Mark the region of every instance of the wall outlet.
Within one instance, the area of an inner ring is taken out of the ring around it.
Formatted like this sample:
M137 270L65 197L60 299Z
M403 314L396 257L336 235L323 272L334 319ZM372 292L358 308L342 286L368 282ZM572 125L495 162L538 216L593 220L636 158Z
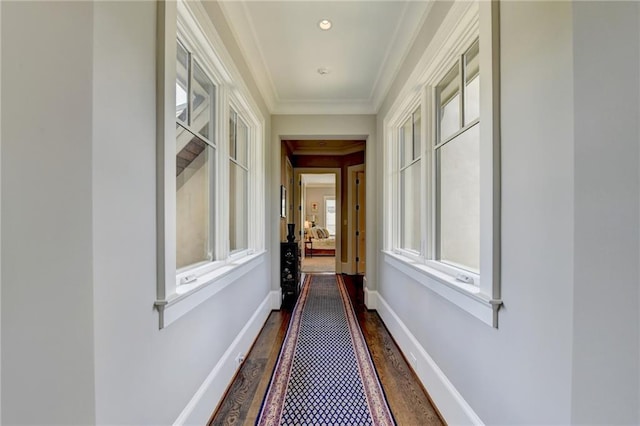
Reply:
M239 366L240 365L244 362L244 355L241 353L239 353L236 358L235 360L237 365Z
M412 368L413 368L414 372L418 373L417 372L417 359L415 355L411 352L409 352L409 356Z

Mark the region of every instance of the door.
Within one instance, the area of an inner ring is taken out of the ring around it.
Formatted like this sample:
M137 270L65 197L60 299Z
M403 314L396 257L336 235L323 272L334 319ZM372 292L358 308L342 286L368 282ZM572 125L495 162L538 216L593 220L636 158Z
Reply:
M355 186L355 195L356 205L354 206L355 210L355 274L364 274L366 270L366 237L365 233L366 225L365 185L365 174L363 170L353 172Z

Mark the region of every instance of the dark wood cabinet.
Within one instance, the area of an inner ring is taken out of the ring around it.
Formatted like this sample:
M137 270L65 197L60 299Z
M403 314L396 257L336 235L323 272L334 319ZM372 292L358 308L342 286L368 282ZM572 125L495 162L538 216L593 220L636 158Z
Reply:
M282 302L285 303L287 299L296 300L299 293L301 272L300 269L301 255L298 243L296 242L291 243L287 242L282 242L280 252L280 281L282 296Z

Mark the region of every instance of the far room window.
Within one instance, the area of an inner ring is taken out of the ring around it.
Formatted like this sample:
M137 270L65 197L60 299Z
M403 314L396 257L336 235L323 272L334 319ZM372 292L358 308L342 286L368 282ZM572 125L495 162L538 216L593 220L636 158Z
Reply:
M335 197L331 196L332 197L326 196L324 200L325 208L325 227L329 232L329 236L335 236L336 230L336 204Z

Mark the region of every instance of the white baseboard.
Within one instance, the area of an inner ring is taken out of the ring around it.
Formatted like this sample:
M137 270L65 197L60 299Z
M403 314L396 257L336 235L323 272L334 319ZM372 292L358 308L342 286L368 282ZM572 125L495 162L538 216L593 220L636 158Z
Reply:
M451 425L484 425L482 421L460 394L431 357L387 303L377 292L371 292L376 301L377 311L407 360L411 363L416 374L446 422ZM365 288L365 304L367 295Z
M341 272L349 275L353 275L354 273L353 268L351 262L342 262L341 265Z
M271 310L280 310L282 301L282 298L281 289L277 289L279 290L274 290L270 292L270 304Z
M173 425L202 425L208 422L213 410L221 399L239 366L236 360L238 353L246 354L263 326L272 309L274 297L274 293L278 293L278 310L279 306L279 292L272 291L267 296L247 323L234 340L175 421Z
M376 310L378 305L377 303L378 295L377 291L373 291L369 290L366 286L366 282L365 280L364 287L364 303L367 309L372 310Z

